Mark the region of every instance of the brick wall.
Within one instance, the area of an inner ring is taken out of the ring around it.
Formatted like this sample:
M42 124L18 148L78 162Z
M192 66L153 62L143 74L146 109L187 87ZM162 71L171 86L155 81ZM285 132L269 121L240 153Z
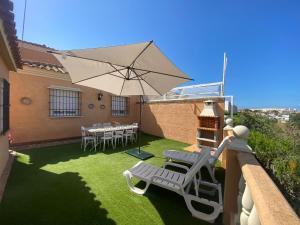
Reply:
M94 123L99 122L109 122L117 121L123 123L139 122L139 106L136 104L138 100L135 96L130 98L129 115L125 117L111 117L111 95L102 91L104 95L100 103L97 99L98 90L77 85L72 84L68 78L58 79L53 78L58 74L47 74L43 71L31 71L24 69L17 72L10 72L11 92L11 108L10 115L11 125L11 132L14 140L14 144L18 144L34 142L40 142L48 140L65 139L80 136L80 126L90 126ZM196 129L198 125L198 116L203 108L203 101L208 99L202 99L200 100L182 100L174 102L170 102L148 103L143 106L143 111L142 130L147 133L158 136L172 139L192 144L196 143ZM49 91L48 87L52 85L75 88L79 88L82 92L82 116L71 118L53 118L49 117ZM223 127L224 99L217 99L217 110L221 116L221 127ZM25 105L20 102L21 97L29 97L33 102L29 105ZM88 106L91 103L95 105L94 109L89 109ZM100 109L100 104L105 105L105 109ZM28 71L37 73L38 75L29 74ZM223 133L220 129L220 137Z
M198 116L203 109L204 101L208 99L196 100L180 100L176 101L148 103L143 106L143 113L142 128L144 132L161 137L165 137L171 139L191 144L196 144L196 133L198 125ZM216 100L217 102L217 111L221 118L220 117L221 122L220 127L223 128L224 118L224 100L220 98ZM220 129L219 136L222 137L222 129Z
M10 113L11 127L11 131L15 144L68 138L80 136L80 126L90 126L94 123L101 122L110 122L117 121L123 123L128 123L137 122L136 118L136 103L137 99L133 97L130 100L129 111L129 115L125 117L111 117L111 95L102 91L104 95L100 103L97 99L98 90L77 85L73 85L70 80L60 79L56 79L44 76L29 75L24 73L23 74L21 69L19 72L10 72L11 92L11 109ZM82 117L64 118L53 118L49 117L49 91L48 87L51 85L78 88L82 91ZM33 102L29 105L21 104L20 99L23 97L29 97ZM94 109L89 109L88 104L94 104ZM105 105L105 109L100 109L100 104Z

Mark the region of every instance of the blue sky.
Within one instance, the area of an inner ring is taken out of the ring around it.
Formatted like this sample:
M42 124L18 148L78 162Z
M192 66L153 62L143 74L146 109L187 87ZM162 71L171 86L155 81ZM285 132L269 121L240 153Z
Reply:
M89 1L69 0L28 0L24 40L44 44L57 49L68 49L107 46L154 40L164 53L180 68L194 79L193 83L201 83L221 81L222 74L223 52L227 52L228 58L228 69L225 90L225 95L234 95L238 107L297 107L300 111L300 0L291 1L287 0L277 1L257 0L247 1L241 0L233 1L227 0L213 1L209 0L205 1L198 0L192 1L180 0L165 1L159 0L148 1L138 0L134 1L126 0ZM14 0L18 37L21 38L24 0Z

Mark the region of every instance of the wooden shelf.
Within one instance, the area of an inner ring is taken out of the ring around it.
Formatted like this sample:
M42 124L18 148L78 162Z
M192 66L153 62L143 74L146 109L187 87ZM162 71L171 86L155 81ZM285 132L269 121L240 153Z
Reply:
M217 141L212 139L205 138L201 138L197 137L197 140L209 142L214 143L218 142Z
M213 131L217 131L219 130L215 128L203 127L198 127L197 129L204 130Z

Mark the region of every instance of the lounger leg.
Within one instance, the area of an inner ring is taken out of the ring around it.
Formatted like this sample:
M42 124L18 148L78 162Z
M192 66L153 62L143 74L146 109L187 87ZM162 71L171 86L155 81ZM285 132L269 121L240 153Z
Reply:
M206 165L206 167L208 171L209 175L210 175L213 182L214 183L218 183L218 182L215 177L214 174L213 168L209 165Z
M132 177L131 173L129 171L125 171L123 174L126 178L129 189L133 192L137 194L142 195L146 192L150 184L150 182L146 182L146 187L143 189L138 188L133 185L132 180L131 182Z
M187 206L189 210L192 214L195 217L204 220L208 222L213 223L215 220L223 210L222 204L220 204L216 202L207 200L207 199L197 197L193 195L187 194L185 193L183 196ZM214 208L213 212L209 214L202 212L199 211L194 208L192 204L192 201L197 202L202 204L207 205Z

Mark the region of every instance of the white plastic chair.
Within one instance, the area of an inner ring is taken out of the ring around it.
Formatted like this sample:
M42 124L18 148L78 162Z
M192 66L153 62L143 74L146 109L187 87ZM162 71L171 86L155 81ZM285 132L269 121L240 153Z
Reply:
M103 151L105 151L106 146L106 142L109 146L109 142L110 142L114 150L115 146L114 145L114 136L112 131L105 131L103 135L103 137L101 137L101 142L103 142Z
M114 132L114 135L115 147L118 141L121 141L123 147L124 145L124 140L123 142L124 134L124 130L118 130Z
M137 128L133 128L134 139L136 142L137 138L137 134L139 125L138 123L134 123L131 125L136 126L137 126Z
M97 140L95 136L88 135L88 134L83 126L81 128L81 133L82 137L81 142L81 150L84 146L84 150L85 152L86 148L90 143L94 148L96 152L97 143Z
M131 142L132 144L134 140L135 140L134 135L133 129L131 128L127 129L125 129L125 131L123 135L123 136L125 139L125 145L129 144L128 143L128 138Z

